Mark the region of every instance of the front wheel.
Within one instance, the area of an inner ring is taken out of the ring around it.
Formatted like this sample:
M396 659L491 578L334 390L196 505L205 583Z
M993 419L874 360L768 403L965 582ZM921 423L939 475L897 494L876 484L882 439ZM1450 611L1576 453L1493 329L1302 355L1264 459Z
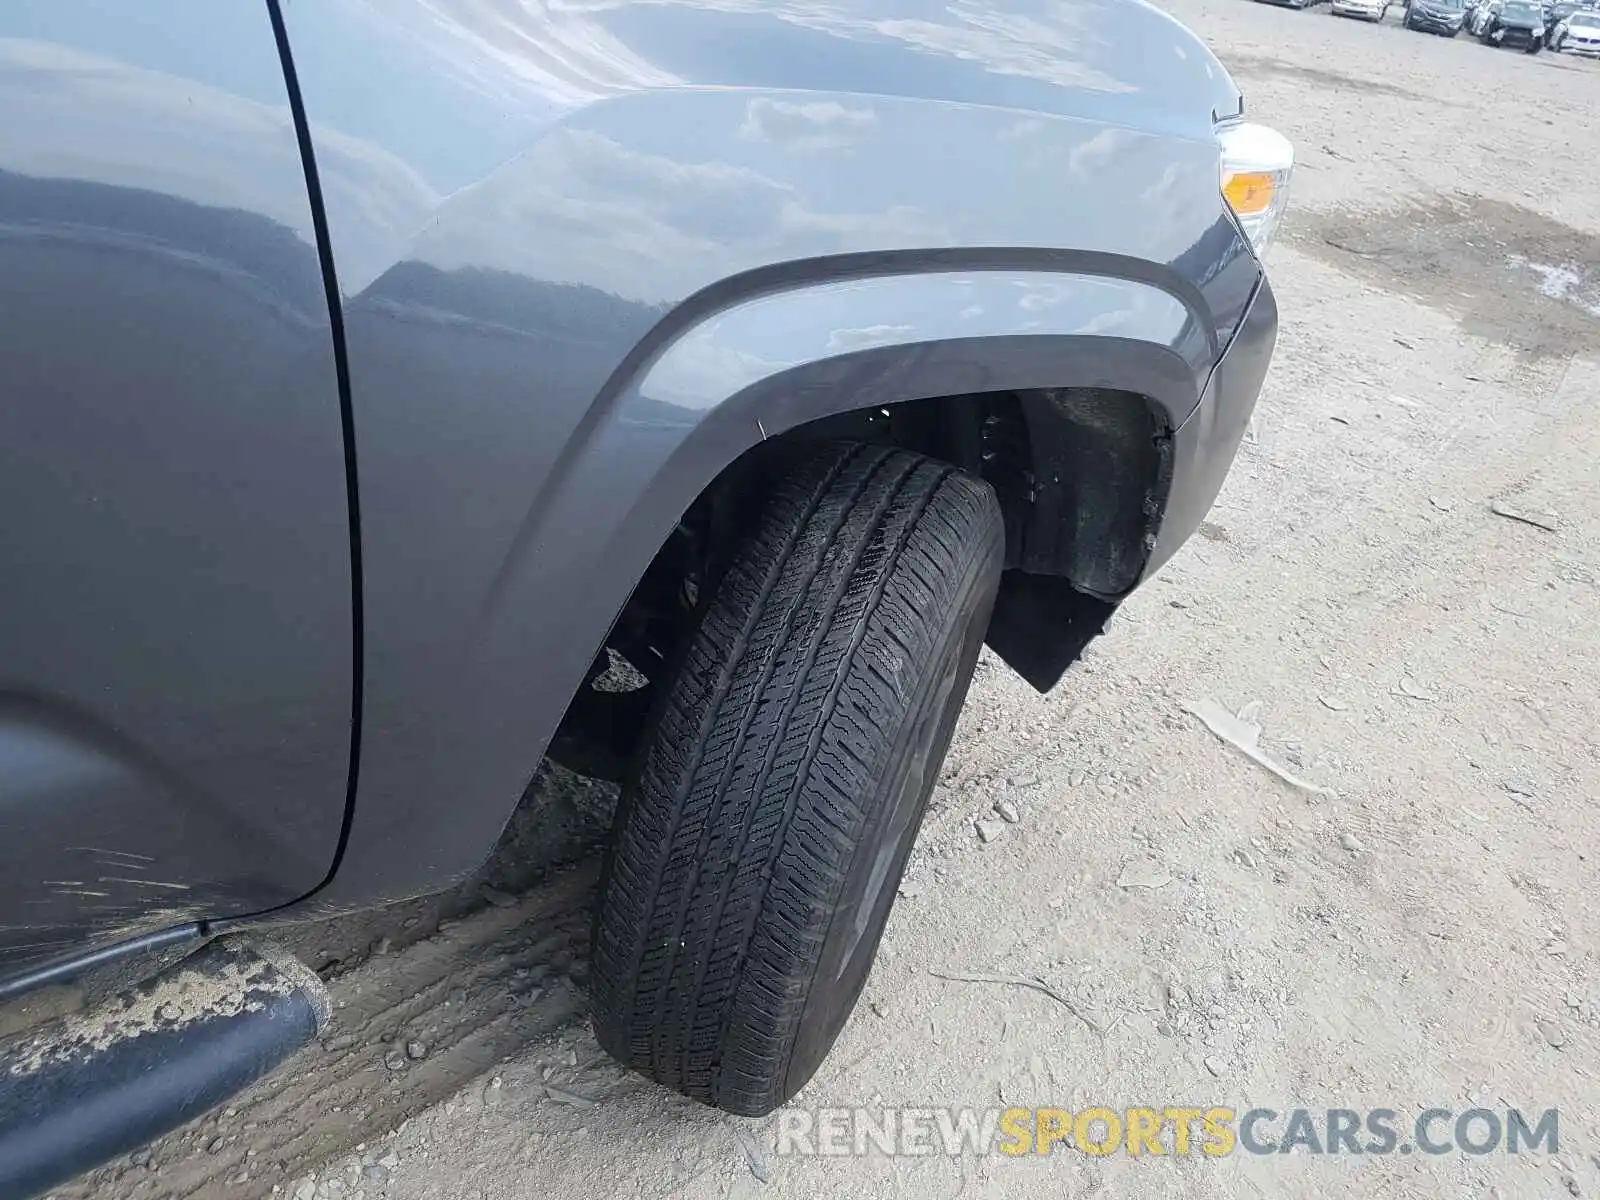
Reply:
M668 1087L738 1115L762 1115L782 1104L811 1077L834 1042L862 990L974 669L996 595L1003 559L1005 522L989 485L946 464L892 448L847 443L825 447L785 474L708 602L664 696L639 774L621 801L595 926L592 998L597 1039L610 1054Z
M1530 42L1525 52L1531 55L1535 55L1541 52L1542 48L1542 44L1537 38Z

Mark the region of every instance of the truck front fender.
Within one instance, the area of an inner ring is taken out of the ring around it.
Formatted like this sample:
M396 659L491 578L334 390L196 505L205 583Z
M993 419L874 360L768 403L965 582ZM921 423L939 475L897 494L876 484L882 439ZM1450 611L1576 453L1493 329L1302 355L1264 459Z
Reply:
M1167 285L1110 273L1131 265L1032 253L1033 268L1004 252L949 261L873 256L891 274L863 275L867 260L791 264L775 275L757 272L685 302L617 368L574 433L555 455L474 611L450 611L449 643L437 648L440 630L409 623L414 655L402 659L386 637L384 669L403 676L407 687L370 696L365 745L383 750L371 774L406 774L409 783L355 809L345 860L361 890L343 902L339 874L316 899L329 909L369 900L373 878L397 878L385 849L427 830L431 862L452 877L472 868L499 832L632 588L683 514L720 472L763 439L836 413L959 393L1072 387L1121 389L1145 396L1174 429L1195 406L1215 357L1214 333L1176 279ZM436 810L442 796L471 797L441 826ZM451 596L450 583L441 579L437 596ZM431 608L423 596L413 623Z
M718 472L763 437L844 409L978 390L1111 386L1146 396L1172 428L1194 407L1255 286L1260 269L1222 200L1216 121L1239 113L1239 91L1201 41L1143 0L983 0L975 5L919 6L914 20L867 0L813 7L735 4L442 5L395 3L283 5L294 78L303 97L342 310L359 499L363 637L360 770L337 872L312 903L346 908L438 889L475 867L493 843L621 604L684 509ZM1117 595L1130 564L1121 561L1090 589Z

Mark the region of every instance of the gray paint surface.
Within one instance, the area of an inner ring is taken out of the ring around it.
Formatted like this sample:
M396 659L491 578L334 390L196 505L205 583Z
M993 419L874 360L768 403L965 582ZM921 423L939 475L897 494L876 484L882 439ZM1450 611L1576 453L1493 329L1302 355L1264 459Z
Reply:
M0 405L0 717L0 974L112 939L198 917L249 912L297 898L323 879L334 854L343 811L351 708L351 613L343 454L329 328L299 153L266 13L257 0L194 0L130 6L74 0L9 0L0 9L0 344L5 400Z

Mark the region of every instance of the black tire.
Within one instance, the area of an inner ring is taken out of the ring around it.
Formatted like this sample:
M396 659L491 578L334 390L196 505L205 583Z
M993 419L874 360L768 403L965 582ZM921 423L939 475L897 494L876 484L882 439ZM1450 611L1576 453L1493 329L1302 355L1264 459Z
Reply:
M788 1099L819 1067L860 994L969 684L994 601L1003 559L1004 529L998 502L987 484L946 465L901 450L838 444L807 457L777 485L753 534L715 590L661 704L637 779L622 797L595 925L592 998L597 1039L611 1055L668 1087L738 1115L764 1115Z

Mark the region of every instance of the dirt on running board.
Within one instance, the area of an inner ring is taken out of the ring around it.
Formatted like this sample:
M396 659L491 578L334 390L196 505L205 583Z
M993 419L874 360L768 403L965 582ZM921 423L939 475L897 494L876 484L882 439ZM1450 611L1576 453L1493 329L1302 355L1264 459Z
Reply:
M335 1012L323 1038L226 1107L153 1144L135 1160L124 1159L51 1194L58 1200L83 1200L130 1191L159 1177L160 1196L264 1198L277 1186L358 1145L378 1142L408 1118L454 1095L501 1061L568 1025L588 1010L582 972L597 864L593 859L555 875L511 908L488 906L411 946L403 956L377 957L335 979L329 987Z

